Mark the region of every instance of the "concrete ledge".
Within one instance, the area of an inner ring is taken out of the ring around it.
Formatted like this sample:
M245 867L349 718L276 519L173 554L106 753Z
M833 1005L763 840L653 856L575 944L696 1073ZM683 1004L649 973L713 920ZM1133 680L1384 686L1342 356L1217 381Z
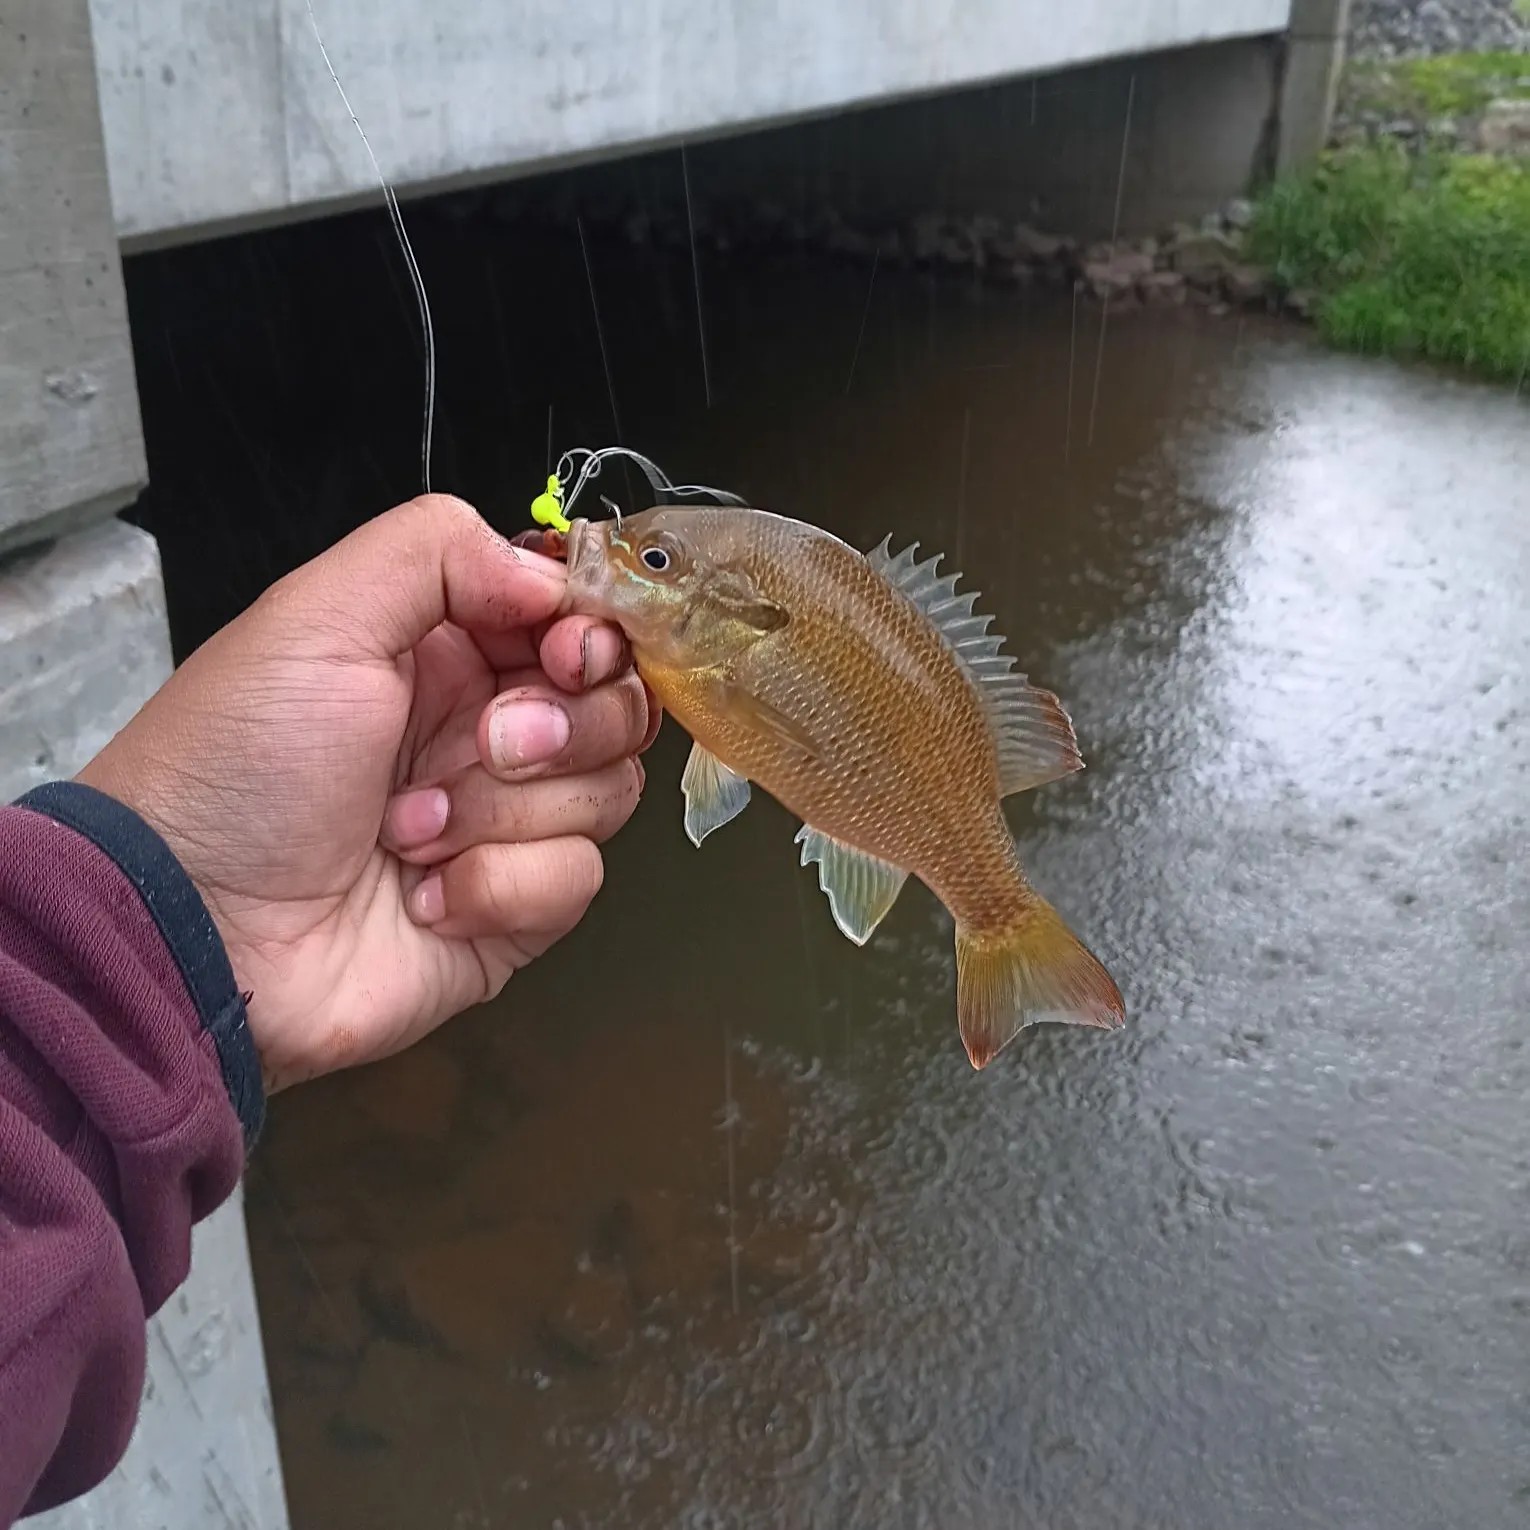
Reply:
M107 178L87 0L6 0L0 7L0 212L0 549L58 534L122 508L142 490L146 471L123 286Z
M1291 0L948 0L917 5L820 0L724 5L688 0L598 6L555 0L423 6L404 0L314 0L330 55L385 171L402 191L415 192L513 176L688 139L698 140L1109 59L1285 30ZM312 215L378 192L370 163L325 71L301 0L91 0L117 231L130 247L239 227L241 221Z
M0 799L8 802L37 784L71 775L109 741L171 672L172 664L157 546L149 535L119 521L112 520L39 548L14 553L0 563Z
M1351 0L1293 0L1282 87L1276 169L1281 175L1298 172L1316 160L1326 144L1331 129L1339 81L1345 58Z
M193 1232L193 1276L149 1325L149 1367L139 1425L124 1460L104 1483L84 1498L24 1522L28 1530L285 1530L288 1521L250 1271L241 1190Z
M82 1500L26 1522L43 1530L194 1530L213 1524L236 1530L285 1530L287 1520L240 1197L236 1196L195 1230L192 1276L150 1325L148 1370L140 1424L125 1459L106 1482ZM0 802L10 801L37 783L72 776L125 724L171 673L172 661L157 546L150 535L115 519L0 561Z

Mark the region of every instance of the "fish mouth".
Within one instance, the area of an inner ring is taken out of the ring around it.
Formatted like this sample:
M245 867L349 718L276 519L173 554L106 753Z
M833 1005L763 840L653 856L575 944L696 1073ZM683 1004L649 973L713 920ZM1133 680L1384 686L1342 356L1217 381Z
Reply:
M572 520L564 537L565 560L571 578L576 568L585 544L588 521L582 518Z
M565 556L567 572L567 588L563 604L566 611L576 614L601 615L603 603L600 599L604 561L601 551L601 539L585 518L572 520L565 536Z

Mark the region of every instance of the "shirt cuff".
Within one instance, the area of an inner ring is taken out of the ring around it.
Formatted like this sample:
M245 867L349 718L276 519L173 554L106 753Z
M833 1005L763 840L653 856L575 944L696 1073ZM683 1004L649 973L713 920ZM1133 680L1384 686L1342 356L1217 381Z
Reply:
M241 1124L246 1153L252 1148L265 1122L265 1097L258 1057L249 1029L245 1001L238 989L223 941L198 891L164 840L138 815L113 798L78 781L50 782L27 793L14 805L44 815L90 841L115 864L136 889L180 971L202 1025L215 1045L225 1089Z

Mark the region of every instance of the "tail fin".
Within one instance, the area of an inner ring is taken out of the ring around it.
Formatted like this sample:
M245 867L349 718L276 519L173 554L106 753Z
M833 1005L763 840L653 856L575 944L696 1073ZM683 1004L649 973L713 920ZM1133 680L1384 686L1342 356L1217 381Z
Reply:
M1124 1005L1117 986L1100 962L1079 942L1056 911L1034 893L1011 929L997 933L970 933L959 924L956 931L958 1017L962 1039L973 1066L982 1070L1023 1027L1045 1020L1110 1029L1120 1028L1125 1022Z

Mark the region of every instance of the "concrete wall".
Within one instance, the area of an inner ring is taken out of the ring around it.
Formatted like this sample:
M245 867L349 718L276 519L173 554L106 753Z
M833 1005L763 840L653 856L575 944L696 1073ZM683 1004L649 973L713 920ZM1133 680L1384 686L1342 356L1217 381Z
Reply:
M13 552L0 563L0 803L8 803L36 785L74 775L129 719L171 672L171 654L158 552L152 537L111 517L104 522L51 543Z
M1335 108L1337 91L1345 57L1351 0L1293 0L1287 42L1276 166L1282 174L1301 170L1316 158L1327 142Z
M121 274L108 191L86 0L0 0L0 550L120 509L140 493L146 472Z
M171 673L171 654L158 552L151 537L113 518L145 485L145 458L100 116L87 0L0 0L0 802L8 802L36 783L74 775ZM286 1518L239 1196L196 1230L194 1275L150 1326L148 1374L142 1415L126 1460L96 1493L30 1523L44 1530L188 1530L207 1525L282 1530Z
M1097 60L1285 29L1292 0L716 0L471 0L429 7L411 0L314 0L326 44L385 171L401 187L423 190L516 174L687 137L696 138ZM370 163L324 69L300 0L92 0L116 223L130 247L320 209L376 194Z
M234 1530L285 1530L286 1511L244 1227L241 1195L236 1195L194 1231L193 1275L149 1326L149 1360L140 1420L127 1455L105 1483L82 1499L26 1522L38 1530L196 1530L215 1524ZM9 802L34 785L74 775L171 673L171 652L158 553L152 537L112 517L67 536L17 551L0 560L0 802Z
M1279 38L1259 37L1129 58L952 94L877 107L702 145L689 156L694 189L702 197L758 196L806 213L831 207L859 227L890 225L926 210L961 218L983 212L1087 238L1110 233L1119 207L1122 234L1149 232L1217 208L1272 166L1281 84L1282 47Z

